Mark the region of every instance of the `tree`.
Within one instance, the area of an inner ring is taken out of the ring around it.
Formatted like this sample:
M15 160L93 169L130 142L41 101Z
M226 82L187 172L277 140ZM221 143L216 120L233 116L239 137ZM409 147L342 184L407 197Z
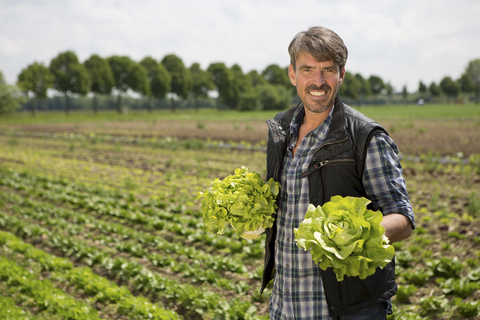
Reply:
M368 96L371 95L371 89L370 82L361 75L362 74L357 73L356 75L355 73L355 78L357 81L359 86L358 91L360 97L364 99Z
M394 91L394 87L392 86L390 82L387 82L385 85L385 87L386 93L390 101L391 101Z
M361 85L360 84L356 77L351 73L347 71L346 71L342 85L340 87L339 92L341 96L350 98L356 101L359 97L359 93Z
M51 60L50 66L50 70L53 75L53 88L60 92L63 92L65 96L65 113L69 114L69 95L76 94L84 95L88 93L90 86L90 81L88 73L84 65L80 63L76 54L70 50L65 52L61 53L56 57Z
M383 81L380 77L373 75L371 76L370 76L368 80L370 84L371 90L373 95L376 97L381 93L384 88L385 90L385 85Z
M171 83L171 90L170 92L181 98L187 98L192 86L192 79L189 70L185 66L182 60L177 56L173 54L168 54L163 58L161 62L169 72L172 78ZM172 111L175 111L175 102L172 96Z
M432 82L429 87L429 91L432 97L433 98L438 97L440 96L442 91L441 91L440 87L433 82Z
M426 84L425 84L420 80L419 82L418 91L420 95L420 97L422 97L423 98L427 91L427 87Z
M230 101L233 99L234 93L232 88L233 84L233 75L231 69L227 68L225 64L220 62L210 64L207 70L211 75L214 83L217 89L218 93L217 103L221 102L226 105L229 105ZM219 105L216 106L219 107Z
M465 73L470 79L473 85L475 94L476 94L476 103L478 104L480 100L480 59L476 59L469 62L466 68Z
M215 85L213 81L212 76L208 71L202 70L199 63L193 63L189 69L192 79L192 88L191 93L194 99L195 103L195 110L198 111L198 98L208 98L208 92L215 89Z
M93 100L93 109L95 114L98 113L97 96L99 94L104 94L102 95L110 94L115 83L113 73L107 59L101 58L98 54L94 54L89 57L84 63L84 64L89 75L91 83L90 86L90 91L94 93Z
M466 101L466 94L469 93L474 92L474 86L471 80L468 76L468 75L464 73L461 76L457 81L458 86L459 85L461 91L464 95L464 99L462 100Z
M122 94L125 94L129 89L143 95L147 95L149 92L149 85L147 76L147 72L144 67L141 66L127 56L116 56L108 57L108 61L112 70L115 82L114 87L118 90L117 105L117 112L122 114L121 101Z
M402 98L404 99L404 103L407 103L408 96L408 92L407 87L408 86L404 85L402 91Z
M240 111L252 111L257 110L260 108L259 95L259 87L255 88L251 88L248 92L244 92L240 95L238 104L237 109ZM272 85L268 84L266 84L270 86Z
M249 80L252 87L256 87L268 83L268 81L260 74L255 70L252 70L246 74L247 79ZM290 85L291 87L291 83L289 83Z
M292 85L289 78L288 73L288 69L282 68L276 64L272 64L268 66L262 71L262 76L271 84L284 86L285 88L290 89Z
M160 63L151 57L146 57L140 61L140 65L141 65L146 69L150 92L148 100L148 109L150 113L152 109L153 98L161 99L166 97L171 88L171 82L172 80L170 75L166 68Z
M0 70L0 115L4 115L12 113L19 107L19 103L21 99L19 90L14 86L8 85L4 77L2 72Z
M291 91L283 85L275 85L268 83L258 87L258 94L260 105L262 110L284 110L290 107Z
M25 93L28 98L30 92L33 96L30 103L31 105L31 112L33 116L35 113L35 100L46 98L48 89L52 87L53 83L53 76L51 73L49 68L42 63L34 62L21 71L17 79L17 85L21 91Z
M460 91L460 87L458 86L457 82L453 81L451 77L447 76L442 79L440 83L440 87L442 91L447 95L449 102L451 98L453 98L457 97Z
M231 68L232 80L232 87L233 95L229 103L230 108L237 109L238 104L240 97L243 93L248 92L252 88L251 84L248 79L243 72L241 68L238 64L234 64Z

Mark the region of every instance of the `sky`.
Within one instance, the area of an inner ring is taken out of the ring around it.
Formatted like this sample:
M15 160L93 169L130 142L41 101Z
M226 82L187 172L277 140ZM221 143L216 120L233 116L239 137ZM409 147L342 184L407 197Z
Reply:
M405 84L409 92L417 92L419 80L428 85L432 82L439 83L446 75L458 80L470 60L480 59L480 0L474 0L296 0L252 0L232 1L210 0L99 0L0 0L0 68L9 84L15 83L21 70L36 61L48 65L55 56L68 50L74 51L82 63L94 53L101 56L124 55L138 61L149 55L159 61L167 54L177 54L187 67L198 61L204 70L212 63L223 62L230 68L234 63L240 65L244 73L254 70L260 72L273 63L285 68L289 63L288 46L295 34L314 26L324 26L336 32L344 40L349 52L346 70L367 78L372 75L379 76L400 92Z

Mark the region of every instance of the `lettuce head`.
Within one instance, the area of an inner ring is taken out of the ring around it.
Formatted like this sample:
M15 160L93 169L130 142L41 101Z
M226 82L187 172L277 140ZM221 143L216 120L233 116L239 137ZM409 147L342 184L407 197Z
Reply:
M294 231L297 246L311 251L313 260L323 271L329 267L333 268L338 281L343 281L344 276L357 276L362 279L374 274L377 267L384 268L394 257L394 247L389 245L389 241L385 234L385 228L379 224L384 220L381 212L368 210L367 206L371 201L362 197L349 197L333 196L330 201L321 206L309 205L304 220Z
M207 230L212 233L223 234L225 225L227 223L231 224L239 237L243 235L245 231L254 231L261 227L266 228L270 228L273 224L274 219L271 215L276 212L277 206L276 201L279 191L280 184L271 179L267 182L258 174L250 171L246 167L236 168L233 175L229 175L224 180L215 179L210 187L203 192L199 192L197 199L202 199L201 204L204 222Z

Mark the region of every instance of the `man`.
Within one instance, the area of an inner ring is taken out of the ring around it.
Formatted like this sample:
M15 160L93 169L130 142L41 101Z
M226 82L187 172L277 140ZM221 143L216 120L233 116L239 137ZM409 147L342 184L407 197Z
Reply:
M381 211L384 216L383 225L390 242L399 241L409 237L414 227L414 216L397 154L399 149L379 124L343 103L337 92L345 77L345 68L348 52L341 38L331 30L321 27L313 27L307 31L298 33L289 45L291 63L288 71L290 80L296 88L301 101L298 106L277 115L274 119L268 120L269 132L267 151L267 179L273 178L281 183L282 188L277 201L279 206L274 226L267 230L266 247L262 292L273 277L274 281L269 306L270 318L275 319L336 319L340 320L383 319L391 312L390 298L396 293L396 286L393 261L383 269L377 268L376 273L361 281L358 277L346 277L342 282L338 282L332 269L322 271L319 266L314 264L310 253L296 246L293 230L302 222L309 204L322 205L336 195L346 196L365 197L372 201L370 209Z

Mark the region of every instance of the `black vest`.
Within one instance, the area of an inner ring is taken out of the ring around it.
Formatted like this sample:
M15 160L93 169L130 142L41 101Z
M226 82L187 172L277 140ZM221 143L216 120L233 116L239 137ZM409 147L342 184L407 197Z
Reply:
M310 203L317 206L329 201L334 195L361 197L366 197L362 179L367 147L372 136L379 132L387 133L380 125L342 102L337 94L329 132L323 144L315 153L307 171L303 174L303 178L309 179L309 193ZM394 270L394 260L383 269L377 268L376 273L361 281L358 277L345 277L342 282L338 282L332 267L322 272L322 276L326 298L331 316L344 315L387 300L395 294L397 289ZM287 147L290 142L290 123L296 109L304 106L300 105L278 114L274 119L281 125L283 141L273 137L276 133L269 129L269 135L267 149L267 180L272 178L279 182L279 173ZM265 261L261 293L273 278L275 273L274 259L275 239L277 231L275 222L273 227L266 230ZM369 207L374 211L379 208Z

